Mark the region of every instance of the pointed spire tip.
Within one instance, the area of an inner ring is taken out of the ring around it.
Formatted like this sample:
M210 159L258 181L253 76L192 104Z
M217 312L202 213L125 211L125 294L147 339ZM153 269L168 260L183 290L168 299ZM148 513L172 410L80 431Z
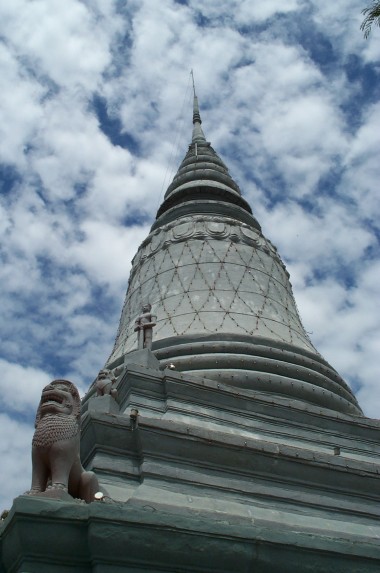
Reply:
M198 99L196 94L194 78L193 70L191 70L191 74L193 86L193 123L194 127L193 128L192 143L205 142L206 140L201 126L202 122L199 108Z
M193 87L193 124L197 123L201 124L202 122L200 115L198 100L196 93L195 86L195 84L193 70L191 70L191 74Z

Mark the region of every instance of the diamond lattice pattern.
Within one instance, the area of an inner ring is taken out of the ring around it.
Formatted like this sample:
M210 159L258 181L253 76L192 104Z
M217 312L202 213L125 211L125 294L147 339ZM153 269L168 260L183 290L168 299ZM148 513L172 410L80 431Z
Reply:
M258 244L248 244L235 238L205 236L198 238L192 236L173 240L176 235L174 228L170 233L161 231L150 238L139 251L135 259L118 333L110 362L136 348L137 343L134 322L141 310L142 303L150 302L157 317L157 325L154 330L154 341L177 335L225 333L260 336L292 344L311 351L315 351L300 321L286 270L272 245L260 234Z

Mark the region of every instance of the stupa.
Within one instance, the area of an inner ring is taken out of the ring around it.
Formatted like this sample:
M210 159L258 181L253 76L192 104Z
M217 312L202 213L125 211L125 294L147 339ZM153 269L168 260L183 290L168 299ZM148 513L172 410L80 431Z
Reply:
M115 344L103 370L82 401L81 458L85 467L94 471L105 493L89 505L71 500L19 496L1 529L2 572L152 572L359 573L380 571L380 483L379 476L380 422L365 417L350 388L314 347L300 320L286 268L273 244L262 234L260 225L229 171L204 135L197 97L194 91L193 132L190 146L168 190L149 234L135 256Z

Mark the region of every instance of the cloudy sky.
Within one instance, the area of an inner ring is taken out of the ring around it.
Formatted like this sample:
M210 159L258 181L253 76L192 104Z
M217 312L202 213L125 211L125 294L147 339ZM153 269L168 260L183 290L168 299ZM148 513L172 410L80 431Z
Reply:
M108 357L113 345L133 255L150 227L165 190L186 151L191 135L191 104L190 71L193 67L206 137L228 165L268 237L277 246L289 270L301 316L315 346L352 386L367 416L380 418L379 356L380 352L380 205L378 197L380 173L380 105L379 74L380 32L376 27L368 41L359 30L363 0L187 0L6 0L0 4L0 182L1 286L0 415L1 439L0 510L10 506L12 498L30 486L30 449L35 411L42 387L56 376L71 379L84 392Z

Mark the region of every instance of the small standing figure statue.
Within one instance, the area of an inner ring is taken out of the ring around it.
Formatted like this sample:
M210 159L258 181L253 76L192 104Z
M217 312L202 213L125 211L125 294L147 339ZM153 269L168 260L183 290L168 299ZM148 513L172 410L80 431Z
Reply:
M143 305L142 310L142 314L136 319L134 331L138 333L138 349L140 350L145 348L150 349L152 348L152 338L153 328L156 324L156 316L151 313L151 305L148 303Z

